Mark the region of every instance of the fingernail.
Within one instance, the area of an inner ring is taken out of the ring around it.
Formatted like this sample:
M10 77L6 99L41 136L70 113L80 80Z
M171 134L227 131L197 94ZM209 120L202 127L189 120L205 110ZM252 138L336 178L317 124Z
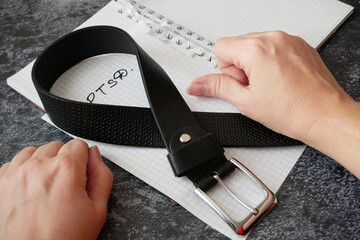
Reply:
M92 148L95 152L97 158L101 161L102 161L102 158L99 150L97 146L98 145L94 145Z
M192 84L194 85L190 85L187 90L188 92L188 94L196 96L205 96L206 92L205 86L202 84Z

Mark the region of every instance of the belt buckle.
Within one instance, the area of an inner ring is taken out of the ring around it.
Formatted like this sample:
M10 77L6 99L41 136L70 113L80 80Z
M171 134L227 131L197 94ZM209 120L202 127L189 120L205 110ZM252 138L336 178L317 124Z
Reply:
M276 206L277 202L276 196L272 193L270 189L248 169L235 158L231 158L229 161L235 165L239 169L243 172L262 189L265 195L264 199L258 206L254 208L244 202L235 195L225 184L217 174L212 175L216 179L220 186L224 188L228 194L230 194L234 199L251 212L246 218L240 221L235 221L229 214L202 190L199 187L194 190L208 205L210 205L213 210L220 215L223 220L238 234L243 236L247 234L256 224L263 217Z

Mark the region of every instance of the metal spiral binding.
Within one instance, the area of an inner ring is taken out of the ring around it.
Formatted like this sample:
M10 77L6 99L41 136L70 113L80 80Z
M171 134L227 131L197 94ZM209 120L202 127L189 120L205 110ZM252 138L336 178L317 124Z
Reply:
M216 60L214 54L214 42L209 40L178 24L171 20L140 4L133 0L115 0L121 7L118 13L124 14L128 17L133 19L137 22L144 24L149 28L149 34L156 34L158 38L162 39L164 41L168 41L174 43L178 46L185 45L184 49L190 51L191 53L200 57L204 57L207 61L212 63L216 66Z

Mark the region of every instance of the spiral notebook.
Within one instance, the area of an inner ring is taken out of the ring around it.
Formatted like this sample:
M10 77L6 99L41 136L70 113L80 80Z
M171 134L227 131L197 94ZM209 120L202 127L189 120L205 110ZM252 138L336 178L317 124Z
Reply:
M186 89L191 80L202 75L218 71L213 52L214 41L220 37L238 35L257 31L280 30L303 37L313 48L319 48L354 10L351 6L334 0L275 0L271 1L261 0L224 1L211 0L207 1L195 0L173 1L168 0L148 1L120 1L111 2L84 23L79 28L96 25L110 25L122 28L129 33L142 48L156 61L161 65L171 78L189 106L193 111L228 112L237 112L236 108L224 101L212 98L198 98L187 95ZM62 75L52 88L51 92L62 97L80 101L145 107L149 106L139 75L136 59L133 55L119 54L110 54L89 59L78 64ZM193 192L194 188L186 178L175 178L166 157L167 151L163 149L153 149L114 145L85 140L91 145L98 145L102 155L173 199L207 224L233 239L240 239L216 213ZM225 148L227 156L237 158L260 178L273 192L277 191L303 151L305 146L264 148ZM31 80L32 63L8 79L8 84L14 89L41 108L43 107ZM262 195L245 176L239 174L226 181L229 186L241 192L241 197L250 204L255 204L264 199ZM241 219L249 213L243 209L226 194L218 189L212 189L209 195L220 202L225 210L236 214L235 219ZM114 73L124 69L133 71L133 77L124 78L112 87L107 83ZM44 119L51 122L45 114Z

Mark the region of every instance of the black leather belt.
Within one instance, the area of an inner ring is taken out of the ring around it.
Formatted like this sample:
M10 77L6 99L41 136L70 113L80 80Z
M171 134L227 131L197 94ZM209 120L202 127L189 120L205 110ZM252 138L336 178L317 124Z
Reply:
M45 49L35 62L32 72L33 81L46 111L53 123L65 131L77 136L98 141L117 144L152 147L166 147L169 153L168 158L176 177L187 176L196 186L195 192L209 204L238 234L244 235L255 225L257 221L276 205L276 198L267 187L248 170L235 159L227 160L224 155L222 146L282 146L299 144L299 142L273 132L259 124L239 114L209 113L192 113L174 85L162 68L147 55L127 33L120 29L108 26L96 26L75 31L63 37ZM124 53L136 55L151 109L122 106L84 103L61 98L50 93L50 88L61 75L70 68L81 61L90 57L109 53ZM264 190L265 197L263 202L256 207L252 207L243 202L228 189L221 179L233 172L236 167L242 170ZM218 183L250 211L249 216L242 221L236 222L217 204L204 192Z

